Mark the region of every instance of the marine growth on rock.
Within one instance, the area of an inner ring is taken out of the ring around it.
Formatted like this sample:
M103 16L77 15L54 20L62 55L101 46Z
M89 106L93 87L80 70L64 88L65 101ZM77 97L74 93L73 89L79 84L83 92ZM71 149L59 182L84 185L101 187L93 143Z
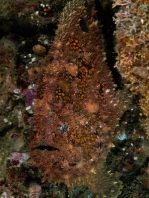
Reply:
M125 1L119 0L113 0L113 7L120 6L118 11L115 15L115 19L114 19L116 26L115 37L116 35L116 45L115 49L117 53L117 61L115 66L118 70L122 77L124 78L127 85L134 94L139 95L140 100L139 101L140 106L144 115L146 116L146 120L142 124L146 131L147 136L149 137L149 88L149 66L148 68L149 60L149 53L148 55L149 47L149 31L148 27L149 23L149 0L138 0L134 1L130 0Z
M112 142L114 137L114 132L119 120L128 107L130 100L125 90L115 91L114 85L110 71L107 65L103 45L102 33L98 22L94 5L94 1L74 0L67 3L60 17L59 23L54 42L46 58L46 63L45 68L37 89L37 98L35 106L34 125L31 136L31 156L34 166L38 167L43 173L43 182L47 180L50 181L54 180L59 183L64 182L72 189L73 186L86 185L99 197L117 197L120 192L120 183L116 181L113 175L106 172L104 165L107 154L112 146Z

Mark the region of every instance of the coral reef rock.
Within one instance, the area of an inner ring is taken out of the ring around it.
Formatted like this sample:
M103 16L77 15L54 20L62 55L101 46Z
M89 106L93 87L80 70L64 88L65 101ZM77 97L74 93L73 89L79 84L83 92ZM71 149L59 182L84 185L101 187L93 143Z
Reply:
M117 197L120 192L120 182L117 181L112 174L108 173L105 167L105 161L107 154L112 146L112 141L114 137L114 132L119 120L128 107L130 100L126 91L115 91L112 77L105 60L105 56L101 31L97 19L93 1L77 0L69 1L61 14L55 39L50 51L46 58L46 66L37 88L37 97L35 106L34 127L31 137L31 162L43 172L43 182L46 180L50 181L53 180L59 183L64 182L71 189L75 186L86 185L99 197Z
M127 84L131 91L140 96L140 106L144 115L145 115L147 120L143 121L143 125L146 130L148 137L149 135L149 89L148 91L149 83L149 53L148 55L149 47L149 31L148 27L149 23L148 17L149 7L149 1L142 0L131 1L131 0L123 2L122 0L115 0L113 6L120 6L115 18L116 29L115 33L116 39L116 47L115 49L118 55L117 58L116 67L121 75L125 80Z

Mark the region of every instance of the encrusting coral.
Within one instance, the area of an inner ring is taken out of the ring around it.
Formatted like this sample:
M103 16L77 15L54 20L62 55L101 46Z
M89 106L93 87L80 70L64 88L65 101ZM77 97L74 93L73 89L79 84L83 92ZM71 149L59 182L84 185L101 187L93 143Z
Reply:
M143 113L146 117L146 121L143 121L143 125L146 130L147 135L149 138L149 52L148 54L149 48L149 28L148 30L149 22L149 0L129 0L125 1L121 0L114 0L113 6L120 6L119 10L116 14L115 22L116 26L116 32L115 30L116 40L116 51L118 55L117 58L116 67L119 71L121 75L125 80L127 84L131 91L140 96L139 102Z
M128 96L126 91L115 91L112 77L105 60L101 31L97 19L93 1L77 0L68 2L61 15L55 39L50 51L46 58L46 68L38 85L37 92L37 100L35 105L34 126L31 137L31 153L32 163L44 173L43 181L47 180L49 181L53 180L59 183L64 182L70 187L81 185L88 185L95 194L100 197L117 197L120 192L120 182L117 182L113 175L106 172L104 165L107 154L112 146L112 141L114 137L114 132L119 120L128 107L131 99Z

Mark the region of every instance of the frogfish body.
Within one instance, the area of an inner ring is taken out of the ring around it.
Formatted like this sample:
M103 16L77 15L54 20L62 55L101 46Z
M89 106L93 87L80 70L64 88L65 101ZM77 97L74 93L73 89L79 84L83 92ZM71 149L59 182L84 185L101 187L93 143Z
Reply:
M86 185L99 197L117 197L120 192L120 184L113 176L106 172L104 165L106 157L112 145L112 141L114 137L114 131L121 116L127 107L126 94L122 91L115 92L112 77L109 69L106 63L101 31L97 19L93 1L79 0L69 1L61 14L58 27L54 41L49 53L46 58L46 63L42 81L38 84L34 120L34 129L31 136L31 157L34 161L34 165L40 169L43 173L43 180L62 182L66 183L68 187L72 188L73 186Z

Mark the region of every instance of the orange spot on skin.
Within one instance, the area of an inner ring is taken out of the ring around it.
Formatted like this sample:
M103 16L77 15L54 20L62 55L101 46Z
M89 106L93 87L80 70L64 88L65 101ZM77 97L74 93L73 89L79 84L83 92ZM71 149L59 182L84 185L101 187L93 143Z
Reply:
M87 112L88 110L88 113L97 113L99 110L99 104L95 102L94 102L91 100L90 100L84 103L84 108Z

